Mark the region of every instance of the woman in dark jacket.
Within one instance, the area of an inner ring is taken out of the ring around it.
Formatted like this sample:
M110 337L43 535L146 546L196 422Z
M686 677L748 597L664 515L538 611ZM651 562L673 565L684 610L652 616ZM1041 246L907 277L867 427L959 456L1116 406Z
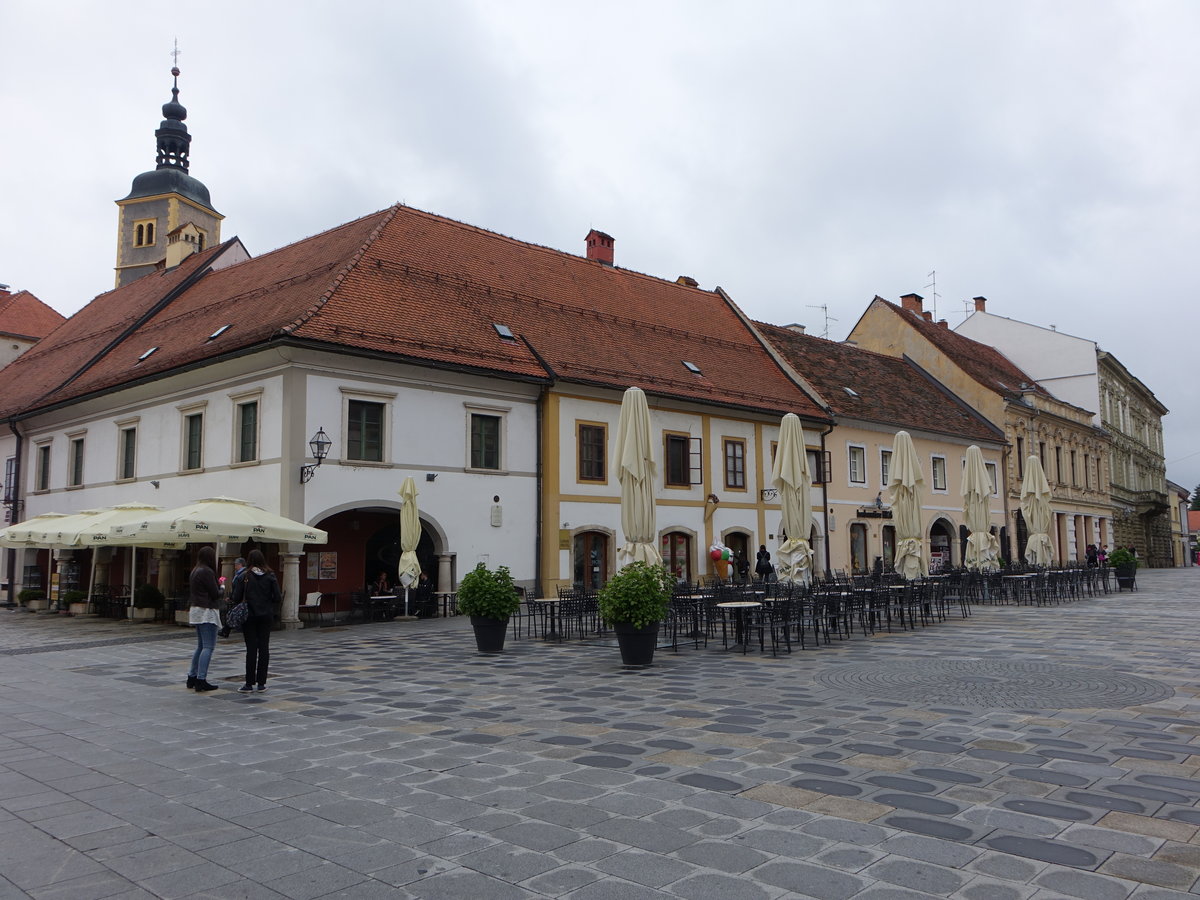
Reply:
M196 628L197 646L193 655L187 679L187 687L200 692L215 690L218 686L207 682L207 672L221 623L219 608L220 590L215 573L216 557L212 546L202 546L198 553L197 563L189 577L189 624Z
M265 691L268 674L270 633L274 622L275 611L281 600L281 591L276 576L267 565L264 555L259 549L250 552L247 558L247 571L234 587L233 604L245 601L248 607L248 617L242 628L246 649L246 680L239 692Z
M773 571L773 565L771 562L771 555L764 545L761 544L756 556L756 565L755 569L760 581L766 582Z

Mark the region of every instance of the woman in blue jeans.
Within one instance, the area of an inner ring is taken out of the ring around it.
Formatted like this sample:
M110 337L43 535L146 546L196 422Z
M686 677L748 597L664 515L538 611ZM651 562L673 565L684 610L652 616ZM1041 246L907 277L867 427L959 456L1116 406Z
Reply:
M207 672L221 622L219 608L220 591L215 573L216 561L215 550L210 546L204 546L199 549L197 564L190 574L189 583L190 603L188 623L196 628L197 646L193 655L187 679L187 687L202 692L215 690L219 686L207 682Z

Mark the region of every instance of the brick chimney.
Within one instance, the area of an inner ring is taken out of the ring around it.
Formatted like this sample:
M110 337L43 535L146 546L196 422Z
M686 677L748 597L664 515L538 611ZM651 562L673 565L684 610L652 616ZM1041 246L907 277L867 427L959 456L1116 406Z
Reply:
M913 293L900 296L902 309L918 314L922 314L923 310L923 296Z
M586 253L587 259L597 261L605 265L614 266L614 237L593 228L586 236Z
M695 288L699 286L699 282L691 276L685 275L680 275L677 279L676 283L681 285Z
M933 315L932 311L923 310L921 313L922 318L927 322L932 323L933 321Z
M986 312L986 298L982 296L977 296L973 298L974 302L975 312Z
M949 330L948 321L943 319L937 321L937 325L942 328Z
M783 327L787 330L801 334L806 334L806 326L798 323L792 323Z

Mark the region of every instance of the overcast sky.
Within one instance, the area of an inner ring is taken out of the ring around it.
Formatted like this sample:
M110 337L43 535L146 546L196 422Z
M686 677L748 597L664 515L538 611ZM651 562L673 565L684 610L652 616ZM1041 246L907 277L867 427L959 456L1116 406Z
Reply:
M1090 338L1115 355L1172 410L1165 421L1168 477L1190 489L1200 483L1200 430L1191 350L1200 332L1195 291L1200 225L1200 3L1184 0L729 2L312 2L100 3L5 0L0 9L5 46L0 98L5 129L0 177L0 282L29 291L67 315L112 286L117 209L135 174L154 168L155 131L170 90L171 44L178 37L181 97L192 136L191 174L207 184L227 238L237 234L255 255L398 202L575 254L592 226L615 236L617 265L664 277L692 274L706 289L720 284L753 317L823 333L842 340L874 295L922 294L940 317L957 326L972 296L988 296L988 311Z

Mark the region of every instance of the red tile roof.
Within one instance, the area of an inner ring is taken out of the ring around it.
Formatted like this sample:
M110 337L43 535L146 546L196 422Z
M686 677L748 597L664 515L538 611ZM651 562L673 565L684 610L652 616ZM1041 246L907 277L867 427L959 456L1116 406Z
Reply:
M6 293L0 294L0 333L22 338L41 339L65 321L65 317L41 301L29 291L23 290L10 294Z
M44 376L7 406L13 411L63 401L280 339L524 379L560 379L622 389L635 383L652 394L827 420L828 416L783 372L723 295L620 269L398 205L248 261L209 272L154 314L67 386ZM90 358L110 337L151 310L157 301L210 258L212 249L174 271L147 276L95 300L69 322L69 332L81 345L71 358ZM37 346L20 358L30 371L51 357ZM502 339L492 323L509 326L517 340ZM233 326L212 342L207 337L227 323ZM152 346L160 349L140 363L137 358ZM684 360L701 368L699 376L686 370Z
M875 301L889 308L906 323L933 344L953 362L977 382L1009 399L1020 399L1023 386L1045 396L1052 396L1032 378L994 347L975 341L935 323L926 321L921 315L908 310L877 296Z
M754 323L767 339L778 348L790 365L807 379L838 416L902 428L917 429L982 441L1004 441L1003 433L976 413L963 401L909 360L884 355L850 345L800 333L787 328L761 323Z

